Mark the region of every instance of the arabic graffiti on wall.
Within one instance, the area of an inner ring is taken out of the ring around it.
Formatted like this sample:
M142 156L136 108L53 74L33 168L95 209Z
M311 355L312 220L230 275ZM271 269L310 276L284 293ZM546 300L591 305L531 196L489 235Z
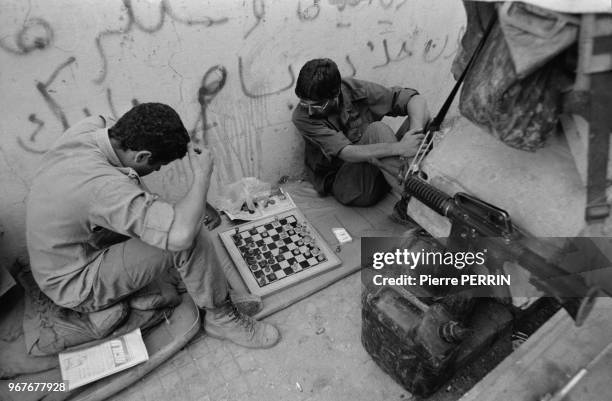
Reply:
M267 106L267 99L281 95L293 100L293 90L301 61L288 56L286 64L276 66L278 72L271 76L252 68L256 59L260 64L266 61L256 53L248 53L249 46L261 46L261 37L271 30L265 25L270 23L281 3L262 0L245 1L235 14L210 11L210 16L191 17L190 13L172 4L172 0L161 0L151 6L149 14L143 16L132 0L122 0L119 18L120 27L100 29L92 38L82 38L90 42L88 54L72 53L59 60L57 54L66 53L58 43L61 39L49 18L31 15L11 34L0 37L0 52L9 57L29 57L43 53L53 54L53 63L47 73L34 78L32 109L25 109L22 119L24 128L15 139L22 151L41 155L60 133L82 117L107 112L116 119L120 114L116 106L117 96L114 92L116 85L110 72L122 72L116 56L117 42L137 33L158 41L163 34L180 45L179 27L191 30L196 37L202 37L202 49L206 47L215 30L236 23L236 34L245 42L242 48L230 49L231 58L224 54L222 63L211 54L197 58L206 62L199 68L200 84L187 89L185 98L198 100L191 103L194 118L187 122L193 142L207 146L214 142L229 160L224 167L231 177L249 173L257 174L262 160L249 161L248 153L262 150L262 142L256 137L259 130L250 128L253 118L261 120L259 125L265 125L266 117L261 115ZM370 7L383 10L385 17L376 19L371 25L371 40L344 46L335 59L346 76L356 76L368 70L377 71L405 62L430 64L451 58L457 50L461 31L455 40L452 33L442 32L437 37L429 37L417 25L409 33L395 34L403 18L395 16L398 10L408 8L405 0L328 0L326 4L320 0L298 0L293 13L284 19L295 18L296 30L317 30L313 24L333 13L342 17L329 28L343 31L364 22L350 19ZM93 60L94 69L89 70L89 83L78 82L74 85L92 86L93 91L102 94L107 110L101 111L89 104L67 104L68 90L61 80L73 77L81 59ZM229 104L227 98L235 99L239 94L244 97L240 102L247 105L248 118L234 110L224 110L219 107ZM223 128L233 130L234 138L224 141L210 134ZM130 104L135 105L144 100L134 93ZM196 56L176 51L171 58ZM308 45L308 35L299 34L305 38L304 46ZM134 60L134 68L143 61ZM132 80L138 80L138 74L133 73ZM220 97L224 98L223 103L215 104ZM298 52L284 49L293 56Z

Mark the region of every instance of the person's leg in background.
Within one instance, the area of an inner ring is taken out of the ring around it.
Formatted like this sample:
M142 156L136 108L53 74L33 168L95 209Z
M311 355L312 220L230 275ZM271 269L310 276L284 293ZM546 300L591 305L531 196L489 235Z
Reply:
M389 185L397 190L397 179L392 176L399 171L400 161L398 157L389 157L383 161L352 163L344 162L335 176L331 191L334 196L340 203L350 206L370 206L375 204L383 198L389 190ZM368 126L358 144L363 145L388 142L397 142L391 128L381 122L374 122Z
M390 185L397 194L401 194L402 190L399 185L398 174L403 161L398 157L394 156L361 163L344 163L338 172L332 187L332 193L342 204L357 206L370 206L379 201L386 193ZM363 145L379 143L393 143L398 141L396 135L388 125L379 121L370 124L365 130L358 144ZM386 181L387 186L382 180Z
M368 162L363 162L359 163L344 163L335 175L331 190L334 198L344 205L365 207L374 205L380 201L389 191L389 186L383 174L379 168Z
M406 119L396 134L387 124L380 121L371 123L366 129L359 143L361 144L390 143L398 142L402 138L404 133L409 129L409 119ZM381 158L373 163L379 167L388 183L399 196L403 191L399 184L398 175L403 164L409 162L409 160L402 160L396 156Z
M414 221L407 215L407 199L403 196L403 189L399 183L398 175L403 164L409 163L411 159L403 160L396 156L372 160L370 163L344 163L336 175L332 188L332 193L339 202L351 206L369 206L375 204L383 198L391 187L397 195L401 197L394 207L391 217L396 222L411 226L415 225ZM378 143L397 143L409 129L409 119L406 119L395 134L387 124L380 121L371 123L366 129L362 137L358 143L364 145Z

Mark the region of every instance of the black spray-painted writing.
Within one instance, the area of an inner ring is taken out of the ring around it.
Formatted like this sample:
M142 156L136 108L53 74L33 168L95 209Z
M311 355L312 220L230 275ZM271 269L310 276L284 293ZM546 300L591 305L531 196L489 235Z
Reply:
M227 77L227 71L225 67L220 65L215 65L207 70L202 79L200 87L198 91L198 101L201 106L202 136L203 146L208 147L207 130L213 126L209 126L207 122L207 107L216 95L222 90L225 85ZM193 134L192 138L197 145L199 143L199 139Z
M252 0L253 13L255 17L256 21L254 25L247 31L243 38L246 39L257 26L261 23L265 16L265 5L264 0Z
M168 4L166 0L162 1L159 6L159 18L158 23L150 27L143 25L136 17L130 0L122 0L128 16L128 22L124 28L116 30L107 30L100 33L95 40L96 47L100 55L102 61L102 65L99 76L93 81L98 84L103 82L106 77L108 62L102 44L102 40L108 36L128 34L134 27L146 33L155 33L163 27L166 14L174 21L190 26L195 25L201 25L207 27L217 24L221 24L228 21L227 17L216 19L206 17L202 19L187 19L176 16Z
M56 68L45 82L37 82L36 87L53 114L61 123L64 130L68 128L69 124L66 116L63 110L50 93L49 88L62 70L71 64L76 60L74 57L70 57ZM44 153L45 150L36 149L30 145L35 143L38 135L46 123L37 117L35 113L31 113L27 119L37 127L35 129L30 135L27 142L20 137L17 137L18 144L25 150L34 153Z
M36 115L33 113L29 115L28 120L33 123L37 125L36 129L33 131L28 139L30 143L35 143L36 137L41 130L44 126L44 121L38 119ZM45 153L45 150L37 150L32 147L27 143L20 138L22 137L17 137L17 141L20 146L25 150L32 153L42 154Z
M37 82L36 87L43 97L54 115L61 121L63 129L67 129L69 126L68 121L62 109L49 92L48 89L55 79L60 72L75 61L75 57L70 57L63 63L56 68L47 81L43 82Z
M317 18L320 12L320 0L311 0L310 5L304 8L302 5L302 0L298 0L297 14L298 18L302 21L311 21Z
M40 18L33 18L27 20L19 31L15 34L15 46L13 47L6 44L4 38L0 38L0 48L10 53L18 55L24 55L36 50L42 50L48 48L52 42L54 37L54 33L48 22Z
M239 76L242 90L245 95L250 98L258 98L272 95L280 93L293 87L295 80L295 75L291 65L288 66L288 70L290 77L290 81L288 85L277 90L271 92L263 93L254 93L248 89L245 82L243 62L241 57L238 57L238 62Z
M352 77L356 76L357 71L352 61L351 60L349 55L346 55L345 59L347 63L351 69L352 70L351 74L348 75Z
M448 43L448 35L445 35L443 46L439 46L439 50L435 51L438 46L433 39L428 40L425 45L423 56L423 60L428 63L431 63L439 59L444 52Z
M389 54L387 39L383 39L382 43L383 43L384 54L385 58L385 62L381 64L375 66L372 68L379 68L387 65L393 62L397 62L402 60L408 57L412 56L412 51L407 48L407 41L403 41L397 54L395 57L391 57ZM370 41L368 45L372 51L373 47Z

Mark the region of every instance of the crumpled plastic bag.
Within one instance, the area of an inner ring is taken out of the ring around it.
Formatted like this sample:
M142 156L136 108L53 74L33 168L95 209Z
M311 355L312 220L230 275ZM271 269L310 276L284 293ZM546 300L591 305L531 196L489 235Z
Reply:
M255 205L257 198L266 197L270 194L271 188L271 184L261 181L254 177L245 177L240 180L224 187L220 191L218 203L218 208L231 213L238 213L245 205L250 210L255 210L257 205Z

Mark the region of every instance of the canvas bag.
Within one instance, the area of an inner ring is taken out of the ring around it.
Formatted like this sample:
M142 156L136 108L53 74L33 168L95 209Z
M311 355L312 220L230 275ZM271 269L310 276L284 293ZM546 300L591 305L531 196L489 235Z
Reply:
M517 75L511 55L499 22L495 22L489 37L466 77L461 91L459 108L461 113L472 122L482 126L489 132L508 145L523 150L534 151L544 145L547 138L555 131L561 106L561 89L569 80L560 66L559 57L555 58L522 79ZM458 76L457 72L462 71L468 57L472 52L482 35L481 21L496 13L493 5L464 2L468 18L468 28L462 42L463 50L456 57L453 66L453 73Z

